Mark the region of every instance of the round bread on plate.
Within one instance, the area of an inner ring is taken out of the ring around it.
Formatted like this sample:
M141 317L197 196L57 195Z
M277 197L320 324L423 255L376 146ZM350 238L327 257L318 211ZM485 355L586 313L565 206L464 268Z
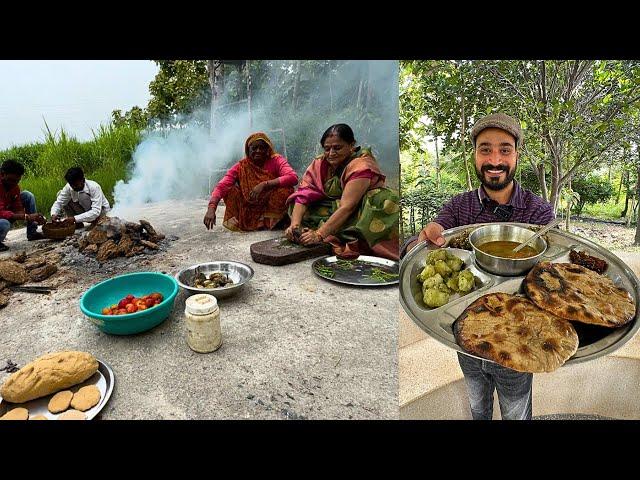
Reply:
M610 278L579 265L568 263L561 263L541 262L532 269L526 277L523 283L525 293L539 307L564 319L613 328L622 326L630 322L635 316L635 303L630 293L626 290L616 286Z
M505 367L521 372L537 373L554 371L564 364L578 349L578 336L571 323L539 308L526 298L504 293L491 293L477 299L463 311L454 324L454 333L457 343L466 351L474 355L491 360Z

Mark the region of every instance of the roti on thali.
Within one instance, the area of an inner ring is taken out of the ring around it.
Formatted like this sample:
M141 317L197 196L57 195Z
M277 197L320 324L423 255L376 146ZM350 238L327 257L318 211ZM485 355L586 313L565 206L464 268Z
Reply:
M625 344L640 330L640 322L636 313L636 299L640 297L640 282L628 265L599 245L586 238L561 230L548 231L548 249L541 259L559 264L571 262L596 271L584 275L592 275L593 280L617 293L616 303L623 314L618 318L608 318L609 322L586 324L573 317L563 319L571 322L578 336L578 349L564 364L569 364L582 362L608 354ZM421 329L441 343L460 352L482 357L466 349L454 333L456 320L461 318L467 307L482 295L493 292L516 295L527 299L524 284L526 274L507 277L485 272L477 263L471 260L470 264L483 279L477 289L441 307L427 310L423 306L421 286L415 279L424 266L425 253L434 247L426 243L408 252L401 265L400 302L405 311ZM469 248L464 245L456 245L454 240L462 241L471 231L487 224L476 224L452 228L443 233L446 247ZM614 297L606 291L596 290L602 304L605 296ZM602 318L607 318L611 310L605 305L600 312ZM586 310L595 316L592 304L586 304ZM515 225L534 229L530 225L514 222ZM578 260L575 250L582 250ZM567 264L573 269L578 265ZM587 290L581 288L582 295Z
M534 373L555 371L578 350L578 336L570 322L539 308L527 298L499 292L485 295L477 299L467 307L454 323L453 328L456 341L464 350L477 356L491 360L506 367L517 371Z
M628 323L635 317L635 305L633 299L628 291L615 285L610 278L579 265L567 263L540 262L529 273L524 280L523 285L525 293L537 306L562 318L584 323L616 328Z

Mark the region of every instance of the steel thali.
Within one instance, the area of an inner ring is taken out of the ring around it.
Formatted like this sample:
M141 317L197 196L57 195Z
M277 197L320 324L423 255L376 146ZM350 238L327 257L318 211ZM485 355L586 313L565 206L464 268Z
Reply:
M88 420L93 419L104 407L110 398L114 387L114 383L115 379L113 371L109 365L98 359L99 367L95 374L80 384L64 389L75 392L82 387L90 385L96 385L100 392L101 397L97 405L84 412ZM55 414L48 411L48 403L55 393L49 395L23 403L12 403L4 401L0 398L0 416L4 415L8 411L19 407L26 408L29 413L29 419L37 415L43 415L49 420L56 420L63 412Z
M459 298L454 298L444 306L430 309L421 302L421 284L415 279L425 265L428 252L437 246L425 242L415 246L403 259L400 266L400 302L407 315L426 333L443 344L455 350L470 355L456 343L452 328L453 323L464 310L469 305L476 299L488 293L501 292L512 294L523 293L522 284L526 275L511 277L498 276L484 271L476 264L473 252L456 249L452 252L461 257L465 263L464 268L470 267L476 278L476 288L469 293ZM609 264L605 273L617 286L625 289L631 294L636 306L636 310L633 320L624 326L615 329L572 322L578 334L580 344L577 351L564 365L587 361L609 354L621 347L632 338L640 327L638 303L640 296L640 281L625 263L609 251L589 240L568 232L553 229L546 234L549 240L549 247L540 260L559 263L570 262L569 255L572 248L603 259ZM443 232L446 247L454 236L486 224L476 224L457 227ZM519 223L510 224L535 228L539 226Z
M312 269L314 273L320 277L333 282L356 286L367 287L373 287L393 285L399 283L399 263L396 261L373 256L360 255L356 260L343 260L339 259L335 256L328 256L317 259L312 264Z

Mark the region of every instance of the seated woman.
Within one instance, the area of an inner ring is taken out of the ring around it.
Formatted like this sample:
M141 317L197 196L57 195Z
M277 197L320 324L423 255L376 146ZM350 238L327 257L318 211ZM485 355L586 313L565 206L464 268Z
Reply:
M252 231L262 229L272 229L286 217L286 199L293 192L293 188L298 181L298 176L284 157L275 152L272 142L265 133L259 132L249 136L244 144L246 157L242 159L230 169L213 190L204 220L205 225L209 230L215 225L216 217L215 213L220 199L224 199L226 208L223 223L226 228L233 231Z
M397 193L385 186L385 178L370 151L356 146L352 129L347 124L336 124L326 129L320 141L325 153L316 158L307 169L297 191L288 198L287 202L290 206L291 225L285 232L290 240L306 245L312 245L323 241L332 244L335 254L341 258L355 258L361 254L373 255L395 260L399 259L399 239L398 235L399 213L399 198Z

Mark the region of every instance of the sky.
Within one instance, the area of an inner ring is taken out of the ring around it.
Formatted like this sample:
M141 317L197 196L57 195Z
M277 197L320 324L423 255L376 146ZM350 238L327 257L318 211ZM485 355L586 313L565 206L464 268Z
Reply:
M120 109L123 113L135 105L145 108L150 97L148 87L158 71L157 65L148 60L44 60L12 61L2 60L0 64L0 150L22 144L43 141L45 137L45 120L52 131L59 132L61 127L79 140L92 139L92 132L102 124L110 123L112 110Z

